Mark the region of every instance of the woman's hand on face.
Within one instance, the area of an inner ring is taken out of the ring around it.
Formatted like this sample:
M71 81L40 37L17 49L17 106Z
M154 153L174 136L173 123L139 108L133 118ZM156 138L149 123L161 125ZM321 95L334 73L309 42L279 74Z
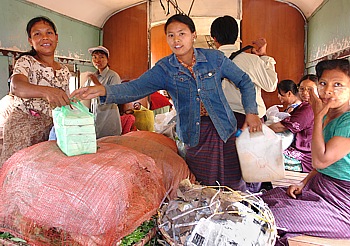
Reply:
M242 129L243 130L247 127L249 127L249 132L257 132L262 131L262 123L258 115L250 114L246 114L245 124L244 122Z
M292 198L296 199L296 195L300 195L302 192L303 187L304 189L304 184L302 183L298 183L300 184L295 184L294 186L294 184L289 186L286 192L288 196L292 197Z
M309 102L311 104L315 117L318 116L322 118L326 115L328 111L333 100L331 100L327 103L323 103L321 99L316 94L313 89L310 88L308 89L310 97Z
M70 101L68 96L65 91L62 90L57 88L45 86L47 88L43 89L45 90L45 98L52 108L64 106L70 104Z
M104 86L100 85L96 86L92 86L84 87L77 89L71 93L70 98L74 98L80 100L85 100L95 98L99 96L105 96L106 94L106 90Z

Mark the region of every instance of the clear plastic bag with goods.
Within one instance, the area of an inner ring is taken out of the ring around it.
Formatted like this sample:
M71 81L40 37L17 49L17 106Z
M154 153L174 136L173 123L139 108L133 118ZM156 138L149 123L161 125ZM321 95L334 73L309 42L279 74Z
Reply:
M93 114L90 113L87 107L86 107L80 102L72 102L71 105L64 106L62 107L58 107L53 110L53 120L56 133L57 140L57 144L62 151L68 156L80 155L81 154L96 153L97 148L96 141L96 136L94 118Z

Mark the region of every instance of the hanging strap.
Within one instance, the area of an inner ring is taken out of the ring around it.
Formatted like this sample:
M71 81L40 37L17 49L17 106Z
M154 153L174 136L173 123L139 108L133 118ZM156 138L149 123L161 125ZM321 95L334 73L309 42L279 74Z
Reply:
M251 49L254 47L250 45L249 45L247 46L246 46L241 49L237 51L232 53L229 58L231 60L233 60L236 56L245 51L249 49Z

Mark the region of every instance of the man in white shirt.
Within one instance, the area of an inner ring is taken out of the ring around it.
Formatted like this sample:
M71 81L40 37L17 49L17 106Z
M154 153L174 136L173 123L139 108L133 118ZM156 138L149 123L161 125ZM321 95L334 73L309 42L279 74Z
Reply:
M256 48L252 48L252 54L244 52L239 53L233 60L236 65L249 75L252 81L255 85L256 93L256 101L258 105L259 118L263 118L266 113L266 107L261 94L261 90L268 92L272 92L276 90L278 81L277 74L275 71L275 59L266 55L266 49L267 43L265 39L261 38L253 42ZM228 57L230 57L232 53L239 51L235 45L238 35L238 25L235 19L230 16L223 16L214 20L211 26L211 35L214 40L214 44L216 48L224 53ZM245 116L245 112L241 100L241 94L238 88L236 88L234 84L225 79L223 82L223 87L225 95L229 103L231 108L234 112L237 119L237 127L241 128L244 122Z
M266 51L267 43L265 39L261 38L253 42L254 47L252 46L247 48L251 48L251 54L242 51L246 48L240 50L235 45L238 35L238 25L235 19L230 16L223 16L215 19L211 26L211 36L214 40L214 44L217 49L223 52L225 56L230 57L237 66L249 75L255 86L256 94L256 100L258 107L258 114L262 121L266 113L266 107L261 94L261 90L268 92L272 92L276 90L278 81L277 74L275 71L275 62L274 58L267 56ZM231 82L225 79L223 82L223 91L237 120L237 128L241 129L245 121L245 112L241 100L241 94L238 88ZM247 188L252 192L258 192L261 187L261 183L247 183Z

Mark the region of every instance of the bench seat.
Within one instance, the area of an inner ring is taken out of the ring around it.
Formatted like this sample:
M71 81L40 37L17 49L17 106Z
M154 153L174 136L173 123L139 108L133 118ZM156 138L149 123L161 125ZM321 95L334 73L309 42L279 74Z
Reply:
M299 236L291 238L288 239L289 246L350 246L350 240L348 239L333 239L314 237L309 236L301 235L303 236Z
M289 246L350 246L350 240L346 239L336 239L322 238L303 235L299 236L288 239ZM287 187L292 184L296 184L300 182L301 180L307 176L307 173L303 173L291 171L285 171L285 175L284 179L273 181L272 184L273 188L278 187Z
M273 188L278 187L287 187L292 184L296 184L300 182L302 179L306 177L308 173L304 173L292 171L285 171L285 176L283 179L274 181L271 182L273 187Z

